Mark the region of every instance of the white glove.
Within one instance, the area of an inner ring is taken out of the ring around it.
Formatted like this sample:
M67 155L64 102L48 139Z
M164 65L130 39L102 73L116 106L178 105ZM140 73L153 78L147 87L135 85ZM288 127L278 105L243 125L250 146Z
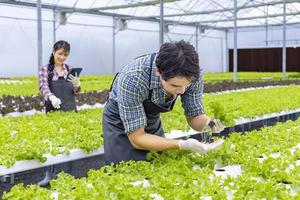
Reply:
M220 139L215 142L206 144L207 143L202 143L195 139L189 139L185 140L179 140L178 144L180 149L189 150L202 154L206 153L207 152L211 151L219 147L224 141L225 140Z
M60 108L61 100L54 95L50 95L49 98L49 99L52 104L54 108L59 109Z
M80 80L79 75L78 77L76 73L74 77L72 74L69 74L69 78L67 80L71 82L72 83L74 87L80 87Z
M219 119L217 119L211 118L213 119L208 119L203 129L201 129L205 132L219 133L224 130L225 127Z

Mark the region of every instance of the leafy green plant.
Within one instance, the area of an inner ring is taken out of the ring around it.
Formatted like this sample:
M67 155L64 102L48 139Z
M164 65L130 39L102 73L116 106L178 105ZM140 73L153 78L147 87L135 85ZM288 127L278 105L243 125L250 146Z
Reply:
M2 199L32 199L37 196L41 199L47 199L51 198L55 195L60 199L153 199L153 196L159 196L165 199L199 199L205 197L210 197L214 199L298 199L300 192L299 188L300 184L299 178L300 168L295 165L296 160L300 157L300 149L295 148L293 152L291 149L299 144L300 139L299 130L300 119L294 122L279 123L272 127L266 127L258 131L252 131L243 135L235 133L225 140L224 144L218 149L212 152L202 155L190 152L176 150L160 153L153 152L149 157L149 161L133 161L123 162L115 166L105 166L97 170L90 170L86 178L76 179L70 175L64 173L60 173L57 178L51 181L51 187L47 189L33 185L25 187L21 184L13 187L11 191L4 193ZM217 159L223 166L240 164L242 168L242 174L236 178L229 176L223 178L214 173L214 167ZM265 158L262 162L258 158L263 154ZM196 165L200 166L195 168Z

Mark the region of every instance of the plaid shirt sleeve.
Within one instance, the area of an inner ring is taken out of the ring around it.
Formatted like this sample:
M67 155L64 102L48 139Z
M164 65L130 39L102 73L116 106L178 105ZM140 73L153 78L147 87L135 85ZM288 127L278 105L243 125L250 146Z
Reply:
M48 65L44 65L46 66L42 66L39 72L39 89L42 96L43 96L45 100L48 100L49 95L51 95L52 94L49 87L48 82Z
M202 78L199 78L199 79L192 83L191 85L185 93L181 96L182 106L183 107L185 112L184 112L186 116L190 116L190 117L204 114L204 107L202 101L203 86L203 82Z
M117 87L118 103L119 107L120 117L123 123L125 129L125 133L129 134L130 133L139 128L145 127L147 124L147 120L143 105L144 97L143 99L144 88L143 82L141 77L135 73L131 75L129 74L120 73L118 78Z

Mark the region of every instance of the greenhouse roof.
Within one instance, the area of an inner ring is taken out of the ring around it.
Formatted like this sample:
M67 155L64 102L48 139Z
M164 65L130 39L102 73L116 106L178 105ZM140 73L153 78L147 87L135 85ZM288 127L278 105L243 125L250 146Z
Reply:
M227 29L233 27L234 0L164 0L164 19L166 24L182 24L207 27L223 28ZM43 8L54 9L69 13L77 12L78 13L87 13L108 16L115 16L130 20L159 21L160 15L160 0L42 0ZM247 27L273 25L281 25L283 21L283 13L284 1L286 2L286 24L295 24L300 23L300 0L238 0L237 3L237 23L238 27ZM5 4L35 7L38 1L34 0L0 0L0 3Z

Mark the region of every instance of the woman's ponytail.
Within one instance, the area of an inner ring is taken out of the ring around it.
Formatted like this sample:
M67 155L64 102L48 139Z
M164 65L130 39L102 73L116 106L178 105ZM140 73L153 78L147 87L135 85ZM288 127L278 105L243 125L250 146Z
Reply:
M49 65L54 65L54 57L53 53L51 53L49 61Z

